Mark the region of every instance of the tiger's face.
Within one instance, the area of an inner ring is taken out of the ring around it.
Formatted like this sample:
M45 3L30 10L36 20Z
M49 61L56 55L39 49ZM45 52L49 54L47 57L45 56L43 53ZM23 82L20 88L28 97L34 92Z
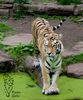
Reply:
M61 35L59 34L54 33L56 34L46 34L44 38L44 52L46 56L50 56L51 57L57 55L55 54L60 54L61 53L63 49L63 45L61 41Z

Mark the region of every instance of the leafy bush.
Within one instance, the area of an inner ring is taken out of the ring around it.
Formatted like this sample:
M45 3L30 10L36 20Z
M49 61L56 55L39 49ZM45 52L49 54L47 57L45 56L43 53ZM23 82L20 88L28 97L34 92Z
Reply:
M73 3L74 4L80 4L81 2L81 0L57 0L58 3L64 5L69 5Z
M72 3L76 4L80 4L81 2L81 0L71 0L72 2Z
M13 16L14 19L17 20L24 17L25 12L23 11L25 10L17 9L14 15Z
M4 33L0 32L0 41L2 41L4 37Z
M16 67L19 68L20 64L21 66L23 61L27 55L33 55L34 49L33 44L31 43L27 44L19 44L15 46L5 46L4 49L14 60Z
M15 15L14 13L13 18L17 20L18 19L23 18L23 17L25 14L25 10L23 6L23 4L30 3L31 3L31 0L14 0L14 3L17 3L19 5L16 11L15 10Z
M13 30L12 28L4 23L0 23L0 32L3 32Z
M14 0L14 3L22 4L29 3L32 1L30 0Z
M19 44L15 46L9 46L5 48L5 51L9 53L13 58L16 58L26 55L26 54L33 55L34 49L33 44L31 43L27 44Z

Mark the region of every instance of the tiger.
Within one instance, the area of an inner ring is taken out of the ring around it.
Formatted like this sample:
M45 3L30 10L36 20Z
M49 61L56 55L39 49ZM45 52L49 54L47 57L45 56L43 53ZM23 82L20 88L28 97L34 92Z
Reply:
M42 94L48 95L53 94L59 94L60 91L59 90L57 83L57 78L58 78L61 71L62 58L63 44L61 40L62 36L61 34L57 33L55 33L55 30L59 28L60 28L60 27L63 23L65 20L63 19L60 23L59 25L55 26L51 26L47 20L43 18L36 18L32 23L32 34L33 38L34 50L34 66L37 67L35 66L40 66L42 75L43 85L42 90ZM39 51L41 53L38 53L38 49Z

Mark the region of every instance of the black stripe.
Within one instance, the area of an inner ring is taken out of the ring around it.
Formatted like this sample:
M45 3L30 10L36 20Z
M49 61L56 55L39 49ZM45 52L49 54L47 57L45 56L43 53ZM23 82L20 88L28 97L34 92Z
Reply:
M60 26L61 25L64 23L60 22Z
M46 63L50 66L49 62L46 60Z
M61 59L57 62L56 66L58 66L58 65L61 61Z
M55 63L58 59L58 56L54 61Z
M52 61L54 60L50 58L51 63Z
M49 70L51 69L46 66L45 67Z
M67 20L65 18L60 21L60 24L55 27L55 26L53 26L53 30L56 30L56 29L60 28L65 20ZM59 26L60 25L60 26Z
M60 47L61 50L61 44L59 45Z
M59 27L61 26L57 26L57 30Z
M53 25L53 30L57 30L56 29Z

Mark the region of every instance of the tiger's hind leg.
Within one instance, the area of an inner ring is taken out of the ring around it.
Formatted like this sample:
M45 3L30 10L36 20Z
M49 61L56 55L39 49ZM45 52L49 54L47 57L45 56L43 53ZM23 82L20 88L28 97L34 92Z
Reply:
M39 51L37 46L35 47L34 48L34 65L36 68L40 67L39 55Z

